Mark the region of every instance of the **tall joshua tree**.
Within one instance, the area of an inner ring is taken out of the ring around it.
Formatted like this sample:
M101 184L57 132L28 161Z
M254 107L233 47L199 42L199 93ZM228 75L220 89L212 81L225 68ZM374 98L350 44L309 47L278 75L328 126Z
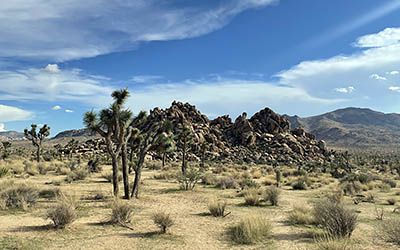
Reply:
M131 138L132 142L131 147L135 148L136 146L138 153L138 158L134 167L135 176L132 190L131 195L132 198L138 198L139 194L139 186L141 178L141 174L145 158L149 150L153 148L157 148L157 143L160 139L161 134L166 133L170 133L170 127L168 122L158 121L154 119L149 118L145 112L141 112L134 120L131 125L136 129L134 130L135 137Z
M182 154L182 163L181 170L183 175L186 175L187 165L187 155L191 146L192 142L193 136L191 129L185 124L184 123L182 130L178 136L178 140L179 146L181 150Z
M44 139L50 135L50 127L46 124L37 131L37 126L36 124L32 124L30 130L26 129L24 131L24 135L27 139L31 141L34 146L36 147L36 158L37 162L40 162L40 156L42 148L42 143Z
M116 197L119 193L118 176L118 159L121 154L122 158L122 168L124 183L125 198L129 199L129 182L127 168L126 149L126 145L130 136L131 132L129 125L131 121L132 114L128 109L123 109L123 105L128 97L130 93L125 89L113 91L112 96L114 101L109 108L101 110L98 114L93 111L85 113L84 118L84 122L85 126L101 135L105 140L107 147L107 151L111 157L113 174L113 192Z
M168 133L164 132L159 137L157 143L157 151L161 153L162 155L162 168L164 168L165 167L166 155L169 153L173 152L175 149L175 142L173 138L172 133Z

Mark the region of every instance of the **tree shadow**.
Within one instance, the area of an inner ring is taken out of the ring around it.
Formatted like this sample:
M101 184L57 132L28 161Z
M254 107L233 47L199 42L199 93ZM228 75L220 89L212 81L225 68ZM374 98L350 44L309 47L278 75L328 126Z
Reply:
M51 224L46 224L48 225L32 226L23 226L10 230L10 232L39 232L43 231L56 230L56 228Z

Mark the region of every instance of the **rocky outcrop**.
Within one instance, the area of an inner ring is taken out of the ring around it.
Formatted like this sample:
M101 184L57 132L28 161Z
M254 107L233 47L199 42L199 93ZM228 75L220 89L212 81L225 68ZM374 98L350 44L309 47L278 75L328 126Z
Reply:
M173 102L170 108L164 109L156 108L151 111L148 117L148 123L164 121L169 121L172 125L174 135L178 136L181 132L183 127L188 127L192 132L192 140L189 159L196 160L200 154L201 145L207 145L207 158L213 160L239 162L270 163L276 162L291 163L313 160L314 161L321 161L325 159L327 153L324 141L317 141L313 135L300 128L295 129L291 131L289 122L287 119L268 108L263 109L255 114L249 119L245 112L233 121L229 116L222 116L210 121L210 120L192 105L188 103ZM106 150L98 141L89 140L82 146L75 150L82 153L98 150ZM179 148L178 150L169 154L169 158L177 160L180 156ZM158 157L156 153L152 153L153 157Z

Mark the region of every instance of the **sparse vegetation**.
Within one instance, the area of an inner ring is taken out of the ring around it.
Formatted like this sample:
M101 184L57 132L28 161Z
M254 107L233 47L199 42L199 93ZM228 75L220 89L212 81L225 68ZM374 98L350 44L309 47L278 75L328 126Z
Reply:
M68 197L62 196L53 207L49 208L46 215L46 219L50 219L52 222L55 228L61 229L64 228L69 225L75 221L77 217L76 210L76 204L74 200L70 197Z
M118 224L124 226L131 222L131 218L133 213L133 207L127 202L122 201L117 199L115 199L111 205L111 214L110 223L114 224Z
M233 241L239 244L249 244L257 242L264 241L268 239L272 236L272 226L270 222L264 217L260 215L254 215L245 218L240 221L237 225L233 226L230 230L230 234Z
M226 203L225 201L217 200L213 200L215 201L211 201L208 205L208 208L211 215L215 217L224 217L225 215Z
M166 233L169 228L174 225L174 222L170 215L164 212L158 212L153 215L153 220L156 225L160 228L161 232L162 233Z
M278 188L274 187L269 187L266 189L265 196L265 201L267 201L273 206L278 206L279 200L280 190Z

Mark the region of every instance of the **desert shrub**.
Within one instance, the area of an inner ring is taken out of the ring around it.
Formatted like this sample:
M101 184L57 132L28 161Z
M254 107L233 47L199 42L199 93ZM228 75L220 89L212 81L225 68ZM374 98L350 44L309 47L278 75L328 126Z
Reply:
M70 183L74 181L85 180L88 175L88 171L85 169L74 169L76 170L72 171L67 175L66 180L69 184Z
M107 172L109 173L104 173L102 174L102 178L103 178L109 182L111 183L113 180L113 173L111 172ZM118 173L118 182L122 181L122 174L120 173Z
M197 183L201 178L202 177L201 173L197 170L193 168L191 168L186 171L186 174L179 173L177 177L178 181L180 184L180 188L183 190L193 190L195 187Z
M301 177L299 178L291 184L291 185L294 190L306 190L308 188L307 181L306 182L305 178Z
M369 183L372 179L371 175L367 173L361 173L357 176L359 177L357 178L360 183L365 184Z
M272 186L267 188L265 194L265 201L269 201L272 206L278 206L279 200L280 190L277 188Z
M43 189L39 191L39 197L49 199L53 199L61 196L61 190L58 188L49 188L47 189Z
M98 173L102 171L102 167L100 165L100 160L97 158L93 159L90 159L87 164L88 168L88 171L91 173Z
M56 171L57 174L60 175L68 175L71 171L68 167L62 166L57 166Z
M252 188L258 188L260 186L257 182L250 178L246 177L242 178L239 182L239 185L241 189Z
M357 222L357 216L355 212L344 207L342 203L333 202L328 200L323 200L318 202L314 205L313 214L317 224L321 226L328 234L330 236L338 238L350 237L356 226Z
M260 197L259 190L254 188L252 188L244 191L244 197L245 205L251 206L255 206L259 205L261 200Z
M9 169L3 166L1 166L0 169L0 178L1 178L7 175L9 171Z
M306 207L295 206L289 213L288 216L287 220L289 224L294 225L310 225L315 224L315 220L313 216L312 210Z
M251 170L252 178L257 179L261 178L262 177L262 173L260 169L252 168Z
M125 225L128 223L130 223L133 212L133 210L132 206L127 203L117 199L112 203L111 207L112 211L110 221L110 223L115 224Z
M380 190L383 192L390 192L391 188L391 186L390 185L386 183L382 183L380 186Z
M41 163L37 165L37 167L39 174L44 175L46 175L48 171L48 170L47 166L43 163Z
M392 179L384 179L383 178L382 183L387 184L392 188L395 188L397 185L396 181Z
M379 227L377 231L377 236L387 242L394 243L392 244L400 245L400 219L393 219L391 220L387 220L382 223Z
M237 225L233 226L230 230L231 239L235 242L239 244L249 244L262 241L271 237L272 235L272 226L270 222L264 217L260 215L252 215L254 216L247 217L241 220Z
M387 199L388 204L391 205L395 205L397 202L397 200L393 198L388 198L390 199Z
M59 229L64 228L68 225L75 221L77 217L75 201L71 198L63 197L58 200L57 204L50 208L48 210L46 214L46 219L50 219L53 223L54 227Z
M178 172L173 170L167 170L167 168L164 168L163 171L162 170L159 174L155 174L154 177L154 179L161 180L168 180L175 179L176 177ZM122 176L121 177L122 179Z
M221 177L223 178L219 178L216 186L222 189L234 189L238 187L238 184L234 178L230 177Z
M3 209L14 208L26 210L29 207L36 203L38 196L38 191L37 189L26 184L20 184L16 185L12 185L7 187L0 192L0 199Z
M224 201L214 200L216 201L213 201L208 204L208 208L211 215L215 217L224 217L225 215L226 202Z
M362 186L360 182L358 181L346 181L342 183L341 187L345 195L354 195L358 193L362 190Z
M342 202L343 198L343 191L341 190L336 190L332 192L327 194L326 197L329 201L334 203L338 203Z
M209 173L207 173L203 175L202 180L202 184L209 185L216 185L218 181L217 176L216 178L215 174Z
M169 227L170 228L174 223L174 222L170 215L164 212L158 212L154 214L153 215L153 222L160 228L161 232L162 233L166 233Z

